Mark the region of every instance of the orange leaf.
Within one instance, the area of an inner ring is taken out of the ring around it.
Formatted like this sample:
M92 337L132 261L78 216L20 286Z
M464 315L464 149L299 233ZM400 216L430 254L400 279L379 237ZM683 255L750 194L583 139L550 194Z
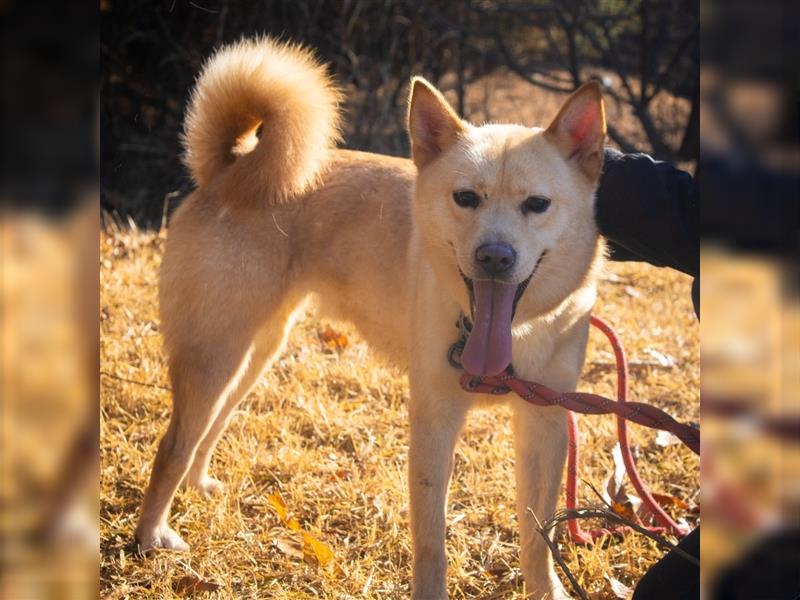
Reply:
M636 522L637 520L636 516L630 503L623 503L614 501L612 504L612 508L615 513L630 521Z
M674 506L681 509L689 509L689 505L681 499L671 495L667 494L656 493L652 493L653 498L661 505L663 506L667 505Z
M276 491L268 496L268 502L275 510L282 522L288 529L300 533L302 537L302 545L288 538L279 538L275 541L276 545L284 554L297 558L302 558L306 562L315 566L330 567L337 575L342 573L342 570L335 561L333 552L328 546L303 529L295 518L290 518L287 506L280 492Z
M315 538L309 533L303 530L304 551L311 553L318 564L324 567L334 560L334 555L329 547Z
M267 500L273 508L285 526L289 529L295 531L300 531L301 529L299 522L294 518L289 518L288 509L285 501L279 491L276 491L268 496Z
M334 350L346 348L349 344L349 341L346 335L337 332L329 327L319 332L319 337L323 344L330 349Z
M282 521L286 522L288 516L288 512L286 504L282 496L278 490L269 495L267 499L269 503L275 510L279 517Z

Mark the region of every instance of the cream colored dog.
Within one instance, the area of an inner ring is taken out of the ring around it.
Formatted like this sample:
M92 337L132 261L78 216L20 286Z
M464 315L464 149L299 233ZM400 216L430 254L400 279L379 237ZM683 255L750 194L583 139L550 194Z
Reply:
M411 390L409 476L414 599L446 598L445 507L455 444L469 408L499 399L466 393L458 386L459 372L448 363L448 350L459 335L454 325L462 312L475 323L461 360L472 374L498 374L512 362L517 374L560 390L574 390L583 363L596 274L604 252L593 219L593 196L601 166L605 126L600 88L589 83L572 95L547 129L508 125L473 126L459 119L439 92L419 77L412 82L407 119L414 161L333 148L338 135L340 94L308 51L262 38L230 45L210 59L197 82L186 122L186 161L198 186L172 221L160 281L161 314L174 398L173 416L158 449L136 532L141 548L189 548L167 523L172 499L182 481L210 494L222 486L206 473L212 453L238 403L282 348L298 308L309 294L317 295L322 313L354 323L372 347L408 369ZM531 511L544 520L555 512L567 447L566 412L560 408L536 408L508 396L512 405L522 569L532 598L567 597L554 572L548 549L534 529Z

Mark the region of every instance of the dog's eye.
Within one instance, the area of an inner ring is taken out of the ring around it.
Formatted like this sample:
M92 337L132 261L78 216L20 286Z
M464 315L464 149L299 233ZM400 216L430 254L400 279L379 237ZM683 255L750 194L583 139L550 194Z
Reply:
M552 202L548 198L541 196L532 196L523 201L521 208L524 215L532 212L539 214L545 212Z
M453 199L458 206L465 208L477 208L480 203L480 196L475 191L469 190L461 190L453 193Z

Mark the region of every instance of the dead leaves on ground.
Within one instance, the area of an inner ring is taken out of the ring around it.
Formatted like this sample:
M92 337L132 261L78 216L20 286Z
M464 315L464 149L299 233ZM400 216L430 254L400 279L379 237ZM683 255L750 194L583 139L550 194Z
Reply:
M603 493L603 499L612 509L616 514L633 523L642 523L646 525L657 525L654 520L654 516L642 500L628 489L630 484L619 444L618 442L614 447L612 453L614 465L613 471L608 475ZM651 490L651 495L659 505L670 513L690 513L695 512L695 506L691 505L678 497L664 493L655 492ZM685 518L678 516L678 522L685 523Z
M336 351L347 348L349 344L349 340L347 336L328 327L318 332L318 334L320 341L327 350Z
M205 592L213 592L222 588L222 585L216 582L205 580L194 574L190 574L182 577L174 584L175 593L184 597L188 597Z
M298 521L290 515L286 504L280 492L276 491L268 496L268 501L286 528L295 534L287 537L281 537L274 541L280 551L293 558L300 559L312 566L321 567L331 574L338 576L343 575L343 571L336 561L332 550L325 544L317 539L310 533L301 527Z
M614 596L622 600L629 600L633 594L633 590L617 579L606 574L605 578L609 585Z

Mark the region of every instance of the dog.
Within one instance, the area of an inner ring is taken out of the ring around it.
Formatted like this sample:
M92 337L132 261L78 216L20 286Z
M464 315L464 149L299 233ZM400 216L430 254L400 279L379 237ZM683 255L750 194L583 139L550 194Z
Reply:
M412 595L416 599L446 598L445 509L455 444L471 407L502 400L464 392L459 385L460 372L448 362L448 351L459 335L454 325L462 314L473 324L460 360L473 375L497 375L512 364L517 375L565 391L574 390L584 361L589 322L605 248L595 226L593 200L601 167L606 118L599 86L590 82L572 94L546 129L509 124L472 125L458 117L440 92L422 78L412 79L407 122L413 160L338 149L341 93L311 52L299 46L261 38L237 42L218 51L204 66L189 104L184 133L185 161L197 187L176 212L169 231L160 279L160 311L174 401L170 424L159 445L135 534L141 548L188 549L167 521L172 500L181 482L211 495L222 486L207 473L211 455L236 406L283 348L298 309L310 294L317 298L321 314L353 323L373 349L407 370L410 384L410 450L408 475L413 562ZM516 398L507 399L513 406L517 506L521 531L521 566L531 598L568 598L556 576L548 548L535 529L532 513L544 519L554 514L567 450L567 413L558 407L533 407Z

